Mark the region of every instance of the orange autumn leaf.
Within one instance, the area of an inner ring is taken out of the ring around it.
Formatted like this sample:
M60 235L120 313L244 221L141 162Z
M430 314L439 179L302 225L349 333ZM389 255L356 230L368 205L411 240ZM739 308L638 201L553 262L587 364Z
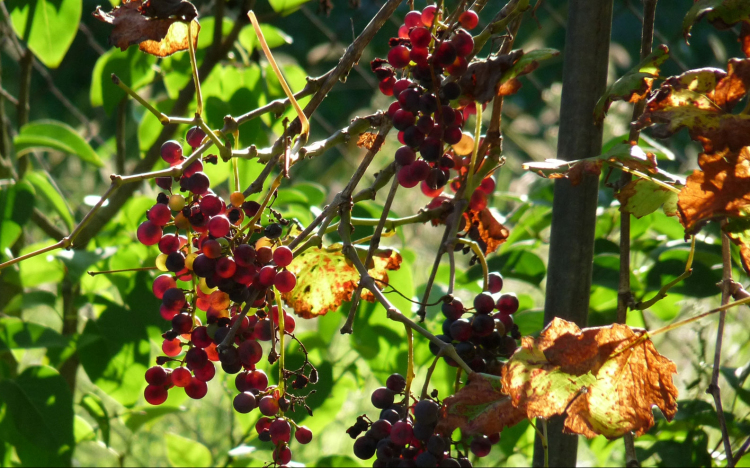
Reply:
M464 213L464 217L466 221L466 227L465 229L472 240L478 243L485 255L495 252L502 243L504 243L510 234L508 229L497 220L492 212L489 208L485 208L480 211L469 210Z
M374 145L377 137L377 133L367 132L361 134L358 139L356 143L358 147L363 148L370 150Z
M154 3L150 1L132 0L124 2L110 12L104 12L99 6L94 13L94 17L113 26L112 32L109 38L110 44L125 50L132 45L138 44L140 49L145 52L162 58L176 52L188 49L188 23L192 29L194 45L197 45L197 40L200 27L197 22L193 21L197 16L197 12L194 6L186 1L162 1Z
M438 424L434 432L447 436L451 434L456 428L460 428L463 434L491 434L501 432L504 428L513 426L526 418L525 412L513 406L509 397L502 393L502 384L498 377L486 374L473 373L468 376L468 383L454 395L448 397L443 401Z
M284 301L292 308L296 314L304 318L313 318L336 310L345 301L349 301L357 287L360 277L355 267L350 265L342 250L341 243L325 248L310 248L297 257L287 268L297 276L296 286L291 292L282 294ZM375 253L369 274L377 280L388 282L387 270L398 270L402 261L401 255L395 249L378 249ZM362 294L362 299L374 302L374 296L366 289ZM356 246L358 254L366 255L366 246Z
M510 395L513 406L524 411L528 418L541 417L548 418L555 415L566 414L564 425L567 432L593 437L600 434L612 440L632 431L640 436L653 426L654 420L651 408L656 405L669 421L677 412L677 392L671 376L677 372L675 364L658 353L649 339L638 341L643 332L634 332L629 326L617 324L606 327L580 329L574 324L556 317L542 332L538 338L524 337L521 346L504 366L502 376L502 392Z
M680 192L678 202L678 208L680 219L687 233L695 233L707 220L723 217L740 217L750 215L750 147L744 147L737 154L727 149L714 153L701 153L699 157L699 165L702 170L695 170L687 179L687 184Z

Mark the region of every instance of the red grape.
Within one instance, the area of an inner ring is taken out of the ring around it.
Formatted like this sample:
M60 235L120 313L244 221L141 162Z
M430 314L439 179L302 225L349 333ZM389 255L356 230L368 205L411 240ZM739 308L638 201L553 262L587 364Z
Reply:
M158 243L162 237L162 228L150 221L145 221L138 227L137 232L137 237L140 242L145 245L149 246L154 245Z
M252 388L262 391L266 390L268 386L268 378L266 374L263 370L252 370L247 373L246 381L248 385Z
M150 221L156 225L161 227L169 223L171 219L171 211L167 205L162 203L157 203L149 210L147 216Z
M178 387L186 387L190 382L192 378L190 371L184 367L178 367L172 371L171 376L171 380L174 385Z
M404 24L407 28L411 28L416 27L422 25L422 13L418 11L414 10L409 12L405 15Z
M421 16L421 20L423 25L428 27L432 26L433 22L437 9L436 5L429 5L422 11Z
M211 235L217 238L226 236L230 230L230 223L227 217L222 215L218 215L211 218L208 224L208 230Z
M271 396L265 396L259 401L258 407L261 413L266 416L273 416L277 414L279 410L279 406L278 401Z
M178 339L169 340L165 339L162 344L162 351L168 356L173 357L178 355L181 351L181 341Z
M169 140L162 144L160 151L161 156L164 161L171 165L180 161L183 159L183 152L180 143L174 140Z
M491 177L486 177L488 178L483 179L477 189L483 192L488 195L492 194L495 190L496 184L495 180Z
M477 13L471 10L464 11L459 17L459 21L462 27L468 30L474 29L478 24L479 19Z
M475 435L471 443L470 449L473 454L480 458L486 457L491 451L491 444L489 440L486 436L480 435Z
M202 197L200 203L200 208L201 212L208 216L215 216L221 213L224 203L218 196L209 194Z
M406 79L401 79L397 81L396 81L393 87L393 95L395 96L399 96L401 92L402 92L408 88L412 83L410 80Z
M419 27L411 30L409 34L409 37L411 41L412 47L421 48L427 48L429 45L432 38L429 29L425 27Z
M454 35L451 39L451 42L454 46L458 57L465 57L472 53L474 46L474 42L472 36L468 32L459 29Z
M246 391L239 394L234 398L233 402L233 406L236 411L243 414L249 413L251 411L256 407L256 398L250 391Z
M263 351L260 344L254 340L246 340L239 345L238 349L240 360L245 367L250 367L259 362L263 355Z
M216 371L215 366L211 362L207 362L202 368L194 369L194 372L196 379L206 382L212 380L215 375Z
M518 311L519 307L519 300L515 294L503 294L498 300L496 305L501 314L505 315L509 315L513 314Z
M251 246L247 244L243 244L236 247L234 251L234 258L236 263L241 266L248 267L253 265L255 260L256 254L255 249Z
M404 131L415 124L416 118L413 113L403 109L398 109L400 110L396 111L393 117L393 124L396 129Z
M157 277L154 281L152 286L152 290L156 298L161 299L163 298L165 292L170 289L176 287L176 282L172 276L168 274L164 274Z
M169 379L169 374L166 369L160 366L153 366L146 371L145 375L145 379L148 384L162 386L168 383Z
M217 260L216 265L216 273L222 278L231 278L235 273L237 267L235 261L230 257L222 257Z
M289 247L285 246L280 246L274 251L273 256L273 260L277 266L281 267L285 267L292 263L293 257L293 252Z
M390 77L380 81L379 85L379 89L384 95L389 96L393 96L393 87L396 81L394 77Z
M406 67L409 63L410 60L409 55L409 49L402 45L397 46L392 48L388 53L387 57L388 61L394 68L398 69Z
M199 159L194 161L183 170L183 176L188 177L189 177L198 172L202 172L203 170L203 164Z
M299 444L305 444L309 443L312 439L313 435L311 430L305 426L298 426L295 432L295 438Z
M495 304L494 300L490 294L485 293L481 293L474 298L473 304L476 312L480 314L489 314L495 308Z
M277 274L274 266L267 265L260 269L259 274L259 280L260 284L267 287L273 285L275 278Z
M448 66L452 64L456 59L458 55L455 46L450 42L442 42L435 51L433 55L436 64L443 66Z
M291 426L287 420L283 418L279 418L270 423L269 429L273 443L277 444L280 442L289 442L291 435Z
M195 327L191 335L191 340L193 344L199 348L206 348L212 344L212 341L208 333L207 327L201 326L199 327Z
M488 285L490 293L494 294L500 292L503 287L503 280L502 276L498 273L490 273L488 277Z
M296 276L291 272L285 269L275 275L274 282L274 286L282 293L287 293L293 290L296 285Z
M152 405L159 405L165 402L168 396L168 392L166 388L161 385L148 385L144 391L144 397L147 402Z
M160 251L165 254L169 254L177 251L180 247L180 240L178 236L174 234L166 234L158 241L158 246Z
M186 134L186 139L188 143L192 148L196 148L201 145L202 140L206 137L206 133L199 127L195 126L189 129Z
M207 384L204 382L194 377L190 381L188 385L184 387L186 393L190 398L195 399L202 399L207 393Z
M413 163L416 159L416 154L413 149L406 146L401 146L395 153L395 159L398 165L403 166L407 166Z

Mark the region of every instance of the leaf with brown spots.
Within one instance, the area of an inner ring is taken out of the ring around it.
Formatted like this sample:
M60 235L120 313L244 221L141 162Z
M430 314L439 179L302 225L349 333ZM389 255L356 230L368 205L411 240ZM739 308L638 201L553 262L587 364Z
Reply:
M742 219L730 219L726 225L722 227L723 230L732 241L740 247L740 255L743 267L746 272L750 273L750 218L746 218Z
M200 25L192 19L197 18L197 12L192 4L186 1L163 1L155 3L149 2L143 4L141 0L131 0L123 3L110 12L104 12L99 6L94 13L94 17L104 22L114 26L109 39L110 44L125 50L132 45L138 44L140 49L145 52L162 58L176 52L188 49L188 23L192 29L194 45L197 46L197 42Z
M750 145L750 116L743 114L730 114L731 110L747 93L750 88L750 59L731 59L728 63L728 71L709 68L688 71L681 75L668 78L652 96L649 100L645 111L636 123L636 128L642 129L655 124L663 124L653 130L660 137L668 137L683 128L687 128L691 138L703 144L704 150L709 153L727 148L736 151L745 146Z
M313 318L335 310L345 301L349 301L359 281L359 275L343 253L341 244L336 244L326 248L311 248L296 257L288 267L297 277L296 287L290 292L281 295L284 300L293 309L295 313L304 318ZM399 270L402 258L398 251L391 249L378 249L373 257L373 265L368 273L375 279L388 282L387 270ZM373 303L374 298L369 291L363 291L362 298ZM357 252L366 255L366 246L358 246Z
M473 373L468 376L468 383L454 395L447 397L443 402L438 423L435 432L448 437L455 429L460 428L462 433L467 435L478 434L492 434L500 432L505 428L513 426L526 418L525 412L513 406L508 395L502 393L502 383L498 377L486 374Z
M560 52L554 49L544 48L546 49L536 49L522 55L513 65L510 69L503 73L498 82L496 96L505 96L515 94L521 87L521 83L517 77L530 73L539 67L540 61L549 59L558 56Z
M611 85L607 89L597 103L594 110L595 122L601 122L604 118L612 102L622 100L632 103L640 101L646 97L651 90L654 79L659 77L659 67L669 56L669 48L665 45L661 45L644 59L635 67L630 70Z
M620 203L620 211L631 214L637 218L641 218L655 211L659 208L663 206L665 214L669 216L677 216L677 211L676 206L678 198L678 193L664 186L649 180L638 178L625 185L615 196Z
M470 238L479 244L485 255L495 252L500 245L505 242L510 234L508 229L499 222L489 208L485 208L480 211L475 211L471 210L464 212L464 217L466 221L466 230Z
M706 221L717 218L730 217L736 218L750 217L750 147L744 147L737 154L727 149L714 153L701 153L698 162L701 170L695 170L687 179L686 185L679 195L678 208L681 222L687 233L695 233Z
M692 26L698 21L705 16L712 25L718 29L728 29L739 22L747 23L750 19L750 3L745 0L696 0L694 4L687 13L683 21L683 34L687 43Z
M677 392L671 376L677 372L675 364L658 353L649 339L642 339L642 331L634 332L629 326L617 324L606 327L579 329L575 324L556 318L543 330L538 338L524 337L521 346L503 367L502 380L502 392L510 396L513 406L525 412L528 418L541 417L547 418L565 413L564 431L591 437L602 435L612 440L632 431L640 436L653 426L654 420L651 408L657 406L669 422L677 412Z

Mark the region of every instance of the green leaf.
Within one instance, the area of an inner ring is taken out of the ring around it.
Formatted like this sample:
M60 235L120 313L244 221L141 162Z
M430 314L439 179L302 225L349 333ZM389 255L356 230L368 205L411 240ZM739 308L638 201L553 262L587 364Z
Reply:
M301 182L303 183L298 183L293 186L295 189L305 194L308 200L309 206L319 206L324 204L326 197L326 191L324 187L318 184L311 182Z
M310 0L269 0L269 2L274 11L281 14L282 16L286 16L292 13L297 10L305 3Z
M0 398L7 406L4 418L10 418L20 436L32 445L17 445L18 454L22 461L28 457L40 462L40 458L45 460L44 464L50 466L69 466L74 445L74 421L72 396L67 384L57 371L48 366L33 366L28 368L14 380L8 379L0 381ZM36 453L23 453L30 450L36 450Z
M204 49L210 47L213 43L213 38L215 26L215 18L213 17L200 18L200 32L197 44L198 49ZM226 37L231 31L234 23L229 18L223 18L222 27L222 37ZM189 58L189 54L180 54L183 55Z
M88 393L82 397L80 404L97 423L100 431L102 440L106 446L109 446L110 440L110 417L106 408L102 400L96 395L92 393Z
M313 466L320 467L358 467L363 466L361 462L351 457L344 455L329 455L321 458L317 460Z
M38 120L23 126L18 135L14 139L14 144L18 157L36 149L52 149L75 155L85 162L91 163L97 167L104 167L98 155L88 143L71 127L64 123L53 120Z
M53 208L60 216L65 223L69 232L73 230L75 222L71 211L63 196L52 183L48 174L40 172L27 172L24 178L32 184L38 193L42 195L50 204Z
M88 441L92 441L96 440L96 435L93 428L91 426L85 419L80 416L76 415L74 417L74 436L76 445L81 442Z
M166 415L186 411L186 407L156 406L147 406L143 407L135 407L128 415L124 417L124 425L133 432L137 432L142 426Z
M127 51L123 52L115 47L100 57L94 66L90 91L91 106L102 106L109 115L121 100L127 97L125 92L112 82L111 75L116 74L122 81L136 91L152 81L155 75L153 67L156 62L156 57L142 53L139 49L130 47Z
M269 48L273 48L293 43L293 39L280 29L268 24L261 24L261 30L267 43ZM248 25L243 28L240 33L238 39L241 45L250 53L257 47L259 47L259 41L252 25Z
M35 191L32 185L26 181L22 181L0 190L0 252L13 245L21 234L23 227L30 217L34 207L35 197Z
M50 308L54 311L57 299L57 297L54 293L47 291L29 291L16 295L6 306L4 312L8 314L40 306L46 306Z
M601 122L604 118L612 102L620 100L624 100L633 103L637 102L645 98L650 91L654 79L659 76L659 67L669 56L669 48L665 45L661 45L645 58L635 67L631 69L611 85L607 89L597 103L594 110L594 116L597 122Z
M68 344L68 340L53 329L33 323L27 322L15 317L2 317L0 320L0 351L15 349L44 348L65 348Z
M699 0L690 8L683 21L683 34L687 43L692 26L698 21L705 16L709 22L716 23L720 29L725 29L741 21L747 21L750 17L750 3L743 0Z
M204 445L199 442L175 434L170 433L166 434L167 452L167 456L172 466L177 467L208 467L212 466L212 458L210 450Z
M489 271L498 271L505 277L517 279L532 284L536 286L540 285L546 274L546 267L540 257L531 251L531 247L523 243L517 243L512 248L508 249L500 255L487 260ZM476 265L468 270L466 274L468 280L476 280L482 277L481 265Z
M6 6L9 11L13 28L17 35L25 41L30 49L43 64L50 68L58 68L73 41L77 33L82 11L82 0L6 0Z
M19 263L21 285L25 288L29 288L38 286L42 284L60 282L64 276L64 269L62 263L51 251L50 253L35 256ZM24 255L33 252L50 245L54 242L31 244L20 251L20 255Z

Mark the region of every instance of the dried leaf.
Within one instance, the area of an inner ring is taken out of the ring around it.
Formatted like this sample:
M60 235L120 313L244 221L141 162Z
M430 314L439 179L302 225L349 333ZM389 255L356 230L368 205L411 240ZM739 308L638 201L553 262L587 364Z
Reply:
M742 49L746 57L750 57L750 22L746 21L742 23L740 35L740 40Z
M342 250L341 243L325 248L310 248L297 257L287 269L296 274L297 280L295 290L281 295L285 302L294 309L295 313L304 318L313 318L335 310L345 301L349 301L359 281L359 273L348 261ZM394 249L377 250L373 258L374 265L369 271L370 275L380 281L388 281L387 270L398 270L402 261L401 255ZM362 299L373 302L374 298L370 292L362 293ZM366 252L366 246L358 246L358 252Z
M489 57L485 60L472 62L460 80L460 84L464 94L471 100L485 103L493 99L497 94L501 78L523 54L523 50L516 50L507 54L501 55L496 58Z
M524 54L515 62L511 68L501 75L498 85L496 95L501 96L505 96L514 94L522 87L518 77L529 73L538 68L540 61L549 59L559 55L560 52L554 49L544 48L546 49L537 49Z
M372 148L377 138L377 133L365 132L360 135L357 141L357 146L361 148L363 147L369 150Z
M620 211L632 214L637 218L640 218L654 212L660 207L664 206L664 211L669 216L677 216L676 205L678 197L677 193L649 180L637 178L626 185L614 196L621 202Z
M743 219L730 219L726 225L722 229L734 243L740 247L740 255L743 266L746 272L750 273L750 218L745 218Z
M505 242L509 235L509 230L499 222L489 208L485 208L480 211L469 210L464 213L464 217L466 221L466 231L468 231L469 237L480 245L485 255L487 255L497 250L500 245Z
M632 103L638 102L646 97L651 90L652 84L655 78L659 77L659 67L669 56L669 48L665 45L661 45L633 68L611 85L607 89L604 94L597 103L594 110L595 122L601 122L604 118L612 102L622 100Z
M717 29L728 29L738 22L747 22L750 18L750 3L744 0L697 0L686 15L683 21L683 34L687 43L690 36L690 30L695 23L705 16Z
M491 434L501 432L504 428L513 426L526 418L525 412L513 406L509 397L502 393L502 383L498 377L486 374L473 373L468 376L468 383L454 395L446 398L441 409L440 418L435 432L448 437L456 428L460 428L462 433L467 435L478 434Z
M186 1L169 1L163 0L157 3L147 2L143 5L141 0L132 0L121 4L110 12L104 12L99 6L94 13L94 17L104 22L114 26L109 39L110 44L125 50L131 45L138 44L140 49L147 53L161 57L167 56L179 51L188 50L188 21L192 28L194 43L197 47L197 42L200 26L197 22L192 20L197 17L197 12L192 4Z
M613 440L633 430L638 436L644 434L654 423L651 407L656 405L670 421L677 412L676 398L678 393L672 381L672 374L676 373L676 365L658 353L649 339L633 344L643 332L636 333L628 326L617 324L606 327L580 329L574 324L556 317L542 332L538 338L524 337L521 346L503 368L502 391L510 396L514 406L526 412L528 418L567 414L564 425L566 431L591 437L602 435Z
M681 221L687 233L695 233L707 220L723 217L741 217L750 215L750 147L744 147L737 154L727 149L714 153L702 153L699 157L699 165L702 171L696 170L687 179L687 184L679 195L678 207Z
M692 139L702 143L706 152L713 152L728 148L737 151L742 147L750 145L750 115L729 113L736 103L745 96L750 86L750 59L731 59L728 63L728 72L718 69L708 68L689 71L681 75L668 78L648 101L646 110L637 122L636 127L642 129L654 124L665 124L663 128L654 130L661 137L669 136L683 128L687 128Z

